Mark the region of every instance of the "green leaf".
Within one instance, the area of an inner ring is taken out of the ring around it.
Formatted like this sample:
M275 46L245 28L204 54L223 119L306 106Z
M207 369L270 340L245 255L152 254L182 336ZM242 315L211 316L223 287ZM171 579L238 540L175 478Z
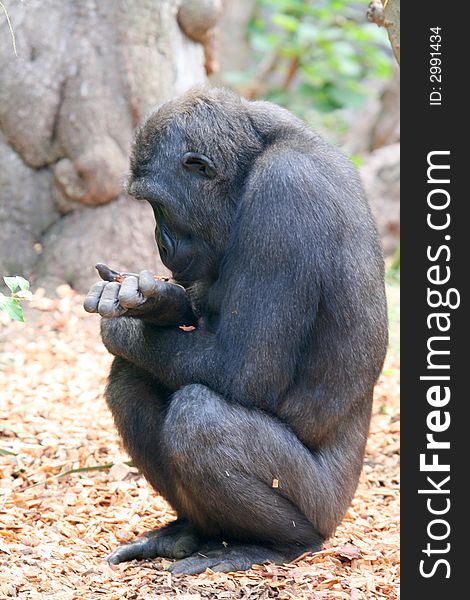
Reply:
M360 65L354 60L344 57L338 62L335 61L336 71L347 78L358 79L362 73L362 69Z
M33 296L31 292L31 291L24 289L26 290L21 290L17 292L16 291L15 297L22 300L31 300Z
M356 108L363 104L365 97L364 91L361 90L350 85L342 87L339 84L335 87L332 86L329 90L329 94L333 102L337 103L339 107Z
M9 456L17 456L17 453L15 453L6 449L2 447L0 447L0 455Z
M71 474L86 472L107 470L113 467L115 463L105 463L105 464L89 466L90 467L82 467L69 469L61 472L55 475L49 477L45 480L37 482L31 485L26 487L25 489L30 489L42 485L44 485L53 480L58 479ZM123 465L125 464L131 467L134 466L132 461L124 461Z
M273 16L272 21L274 24L291 33L297 30L299 24L298 20L294 17L288 15L282 14L277 14Z
M360 155L356 154L352 154L350 157L350 159L357 168L360 168L362 165L364 161L364 157Z
M13 277L9 277L5 276L6 277L3 277L5 283L10 290L14 293L19 287L19 282L16 280L19 279L15 276Z
M300 23L298 30L298 42L300 45L304 45L310 42L310 43L316 40L319 30L318 26L310 23Z
M16 437L20 437L24 438L25 437L29 437L24 431L8 423L0 423L0 431L2 430L11 432L11 433L15 434Z
M14 276L10 277L6 276L3 279L10 290L14 293L18 288L23 291L26 291L30 289L30 285L28 281L24 278L20 276Z
M12 298L8 298L3 310L5 310L10 317L12 319L17 321L24 322L24 316L23 311L18 301Z
M271 51L275 44L273 42L272 36L267 36L266 34L254 33L252 36L251 41L253 48L258 52L264 53Z
M29 281L20 276L17 276L16 279L18 283L21 290L24 291L29 291L30 289L30 285Z

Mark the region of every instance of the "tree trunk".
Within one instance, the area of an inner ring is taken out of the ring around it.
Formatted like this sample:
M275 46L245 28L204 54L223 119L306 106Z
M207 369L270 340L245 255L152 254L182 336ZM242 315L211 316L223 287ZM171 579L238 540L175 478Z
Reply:
M224 9L218 25L219 35L219 52L220 69L221 73L233 71L242 71L248 67L250 63L250 48L247 31L249 22L255 7L255 0L224 0L223 5ZM219 76L215 81L223 80Z
M367 14L368 20L386 28L391 46L398 64L400 64L400 0L371 0Z
M96 277L93 266L96 262L105 262L119 269L136 271L147 268L162 272L153 235L154 223L150 207L124 196L121 183L126 171L133 130L149 110L195 84L205 81L203 46L184 36L177 23L177 0L154 0L101 2L97 0L31 0L27 3L3 0L10 17L16 40L18 56L14 55L7 21L0 18L0 275L21 274L48 288L66 282L83 292Z
M385 13L386 25L389 39L397 61L400 65L400 0L389 0L385 6Z

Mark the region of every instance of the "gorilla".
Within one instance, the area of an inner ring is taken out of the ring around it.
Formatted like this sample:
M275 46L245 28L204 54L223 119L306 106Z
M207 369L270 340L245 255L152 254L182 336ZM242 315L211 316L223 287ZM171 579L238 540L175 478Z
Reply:
M102 341L114 358L105 396L124 444L136 467L177 512L177 520L114 550L107 559L112 563L157 557L178 559L169 567L173 574L244 570L257 562L289 562L306 551L317 552L344 516L354 494L361 471L371 412L373 389L382 368L387 344L387 326L383 258L380 242L356 169L342 154L285 109L265 101L247 101L224 89L197 88L157 108L137 131L131 155L127 192L136 199L149 202L156 218L155 238L163 264L173 273L169 282L150 273L120 274L100 265L103 280L93 286L85 300L85 310L101 314Z

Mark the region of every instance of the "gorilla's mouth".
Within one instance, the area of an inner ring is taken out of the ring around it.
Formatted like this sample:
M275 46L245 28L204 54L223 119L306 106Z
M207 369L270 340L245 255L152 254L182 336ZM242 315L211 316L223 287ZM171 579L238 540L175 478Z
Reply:
M165 260L170 261L175 256L177 244L173 238L170 234L167 228L164 224L160 224L162 225L157 226L156 237L156 241L160 254L162 260L165 264Z
M172 272L174 278L189 284L194 280L194 276L189 276L194 268L194 264L197 257L194 253L188 257L185 262L183 256L179 256L178 248L179 244L179 240L172 237L166 227L163 225L156 229L156 241L162 263Z
M176 271L172 270L173 278L178 281L187 284L191 283L195 280L194 273L192 273L193 276L189 276L193 268L194 263L197 257L193 256L188 263L182 270ZM167 266L169 265L164 265Z

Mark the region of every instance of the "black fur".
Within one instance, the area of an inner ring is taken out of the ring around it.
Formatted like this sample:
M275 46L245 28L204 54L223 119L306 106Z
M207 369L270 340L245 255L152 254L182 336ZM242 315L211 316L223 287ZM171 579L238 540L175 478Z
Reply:
M383 364L387 340L382 251L358 175L350 162L289 112L270 103L246 101L226 91L198 89L168 103L151 115L135 136L128 191L153 205L157 223L156 237L163 260L187 292L196 325L195 331L182 331L163 314L156 321L151 308L132 317L125 315L101 320L103 341L115 358L107 390L107 400L128 451L146 478L177 510L178 522L111 553L111 562L156 556L188 557L172 566L173 572L199 572L208 567L218 570L247 569L253 562L290 560L306 550L319 550L324 539L331 536L349 506L359 479L370 419L373 388Z

